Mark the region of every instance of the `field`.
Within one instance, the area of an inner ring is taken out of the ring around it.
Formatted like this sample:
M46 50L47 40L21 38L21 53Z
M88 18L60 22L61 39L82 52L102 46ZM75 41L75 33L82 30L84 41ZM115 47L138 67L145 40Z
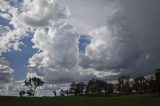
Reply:
M109 97L73 97L75 96L67 97L40 97L35 98L23 97L24 98L16 97L0 97L0 106L160 106L160 96L146 95L144 96L127 96Z

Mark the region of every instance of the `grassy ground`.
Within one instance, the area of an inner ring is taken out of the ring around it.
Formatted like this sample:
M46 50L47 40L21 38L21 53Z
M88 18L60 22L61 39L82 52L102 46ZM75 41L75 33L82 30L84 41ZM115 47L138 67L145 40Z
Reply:
M50 97L36 98L32 99L34 98L22 97L24 98L16 97L0 97L0 106L160 106L160 96L146 95L144 96L128 96L110 97L73 97L75 96L69 97Z

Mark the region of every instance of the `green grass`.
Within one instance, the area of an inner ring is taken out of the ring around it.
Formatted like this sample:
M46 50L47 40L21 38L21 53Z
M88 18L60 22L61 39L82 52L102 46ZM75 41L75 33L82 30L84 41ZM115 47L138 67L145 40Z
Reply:
M160 106L160 96L148 95L144 95L146 96L128 96L110 97L77 97L73 96L69 97L50 97L36 98L32 99L34 98L22 97L24 98L16 97L0 97L0 106Z

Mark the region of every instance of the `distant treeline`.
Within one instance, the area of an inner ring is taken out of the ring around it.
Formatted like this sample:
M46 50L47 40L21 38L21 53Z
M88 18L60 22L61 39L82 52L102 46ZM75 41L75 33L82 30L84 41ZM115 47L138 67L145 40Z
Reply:
M142 75L143 76L138 76L135 78L131 78L128 76L121 75L116 81L118 83L108 83L105 81L97 79L92 79L87 82L88 83L82 82L73 82L70 84L70 88L67 90L62 90L58 93L60 93L60 96L69 96L73 95L78 96L98 96L117 95L123 95L138 94L159 93L160 95L160 69L155 69L155 75L145 77ZM43 80L37 77L34 77L27 80L25 80L25 84L28 88L27 92L23 90L19 92L19 94L21 97L26 94L29 96L30 96L34 97L35 93L37 87L42 86L43 86L44 82ZM57 96L57 91L53 91L54 96Z
M92 79L87 82L88 83L80 82L73 82L70 84L70 88L67 90L61 90L60 93L61 96L69 95L82 96L101 96L117 94L120 95L138 94L159 93L160 95L160 69L156 69L155 71L155 75L145 77L142 75L143 76L138 76L135 78L131 78L128 76L123 76L123 75L118 78L116 82L118 83L108 83L105 81L97 79ZM53 91L55 95L56 97L56 91Z

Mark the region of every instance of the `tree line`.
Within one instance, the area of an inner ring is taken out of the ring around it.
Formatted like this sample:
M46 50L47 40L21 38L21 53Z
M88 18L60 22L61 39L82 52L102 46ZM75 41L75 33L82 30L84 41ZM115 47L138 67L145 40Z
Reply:
M87 82L73 82L70 84L70 88L66 90L60 90L59 94L62 96L68 95L69 96L73 95L78 96L96 96L115 95L125 95L134 94L138 94L155 93L159 93L160 95L160 69L155 69L155 75L147 77L145 77L142 75L135 78L131 78L128 76L121 75L116 81L116 83L108 83L105 81L98 79L92 79ZM19 94L21 97L26 94L29 96L33 96L34 98L35 92L37 87L42 86L43 86L44 82L42 79L35 77L31 78L30 78L24 82L26 84L24 85L28 87L28 90L26 91L23 90L19 92ZM54 96L57 96L57 92L55 91L53 91Z
M116 94L121 95L140 94L158 93L160 94L160 69L155 69L155 75L151 76L145 77L142 75L135 78L131 78L128 76L121 75L116 81L118 83L108 83L105 81L97 79L92 79L87 82L88 83L82 82L73 82L70 84L70 88L67 90L61 90L61 96L67 95L84 96L99 96L112 95Z

